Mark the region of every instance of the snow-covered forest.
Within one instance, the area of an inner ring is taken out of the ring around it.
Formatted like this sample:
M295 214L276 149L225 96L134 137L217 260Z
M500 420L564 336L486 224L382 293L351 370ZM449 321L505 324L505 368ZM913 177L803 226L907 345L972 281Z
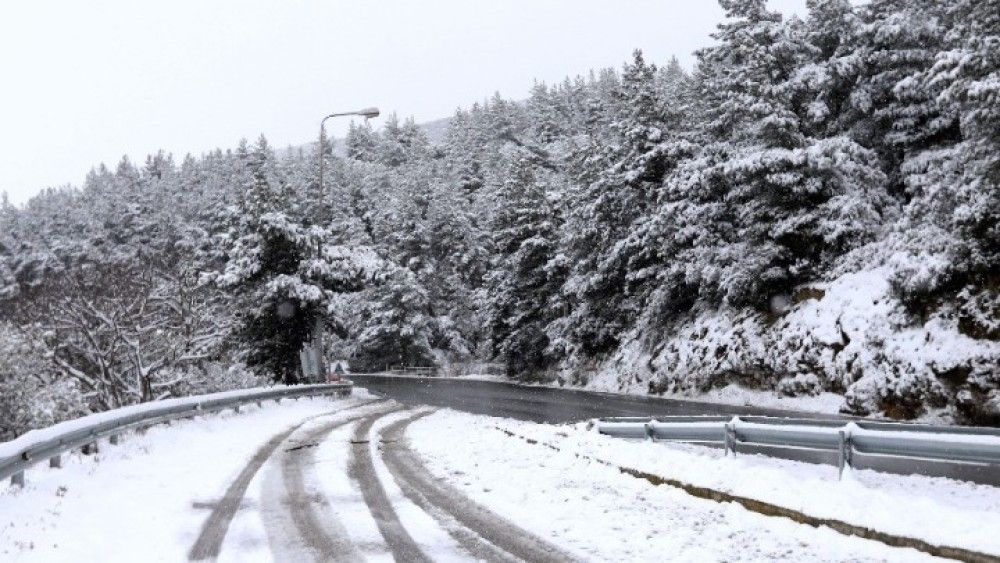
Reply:
M264 138L196 157L163 154L92 170L83 186L47 190L19 208L4 202L0 216L0 439L82 413L166 397L258 384L266 379L297 381L299 353L317 318L324 319L331 358L348 358L356 372L394 365L447 366L469 362L502 361L509 377L636 392L693 395L733 383L786 395L843 394L843 412L907 419L936 416L962 423L1000 423L1000 0L876 0L855 8L848 0L809 0L808 17L783 19L761 0L719 0L728 16L690 70L672 60L649 62L638 52L622 66L535 87L526 101L493 97L455 112L442 139L432 139L411 120L388 119L380 129L357 124L342 141L276 151ZM326 159L324 189L317 183L319 157Z

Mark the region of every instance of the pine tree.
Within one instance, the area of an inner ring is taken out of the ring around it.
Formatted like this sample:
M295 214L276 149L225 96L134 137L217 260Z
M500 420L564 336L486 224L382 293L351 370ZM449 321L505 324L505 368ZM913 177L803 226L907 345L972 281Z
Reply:
M528 157L523 156L511 163L504 183L497 195L497 208L492 227L497 260L487 281L486 307L493 353L504 358L509 375L520 377L535 377L552 362L547 350L549 338L544 330L556 312L548 307L561 282L559 271L553 271L556 244L554 239L557 227L554 211L548 203L545 184L537 178Z
M720 45L699 51L702 95L709 101L708 132L716 141L706 147L704 170L693 170L695 187L723 206L715 222L722 230L725 247L716 255L720 296L731 305L767 308L772 296L788 292L794 285L814 276L834 257L860 242L857 236L871 235L884 199L873 155L845 137L811 138L798 112L796 72L805 65L813 52L796 25L782 25L780 15L767 11L763 0L726 0L723 4L730 19L714 36Z
M397 167L407 163L412 163L425 157L429 151L429 142L424 134L410 117L401 124L394 113L387 120L380 137L378 148L378 161L389 167Z
M428 313L430 306L428 296L411 272L402 268L395 268L369 293L365 309L364 329L358 334L354 363L356 369L378 370L395 366L432 366L435 362L431 342L433 335L433 320Z
M994 277L1000 276L1000 43L1000 2L958 0L948 15L952 30L948 37L951 48L938 54L935 65L927 74L926 84L945 114L958 116L962 141L955 149L952 158L956 161L949 167L956 170L957 181L952 188L956 205L952 213L952 224L970 244L968 262L969 269Z
M532 136L538 143L545 145L552 143L565 136L562 124L566 119L565 112L560 111L557 101L552 91L543 83L537 82L533 85L526 107L527 118L531 124Z
M693 148L681 133L684 74L674 65L669 79L660 75L655 66L646 63L640 51L635 51L631 64L625 65L619 86L614 91L614 120L609 125L609 138L599 140L600 152L592 151L579 169L594 170L578 176L580 183L587 183L576 196L580 201L570 219L574 227L569 244L574 267L566 288L573 296L566 301L580 301L572 314L570 340L579 344L586 353L593 354L611 351L635 318L641 303L628 288L630 254L640 249L621 244L638 222L643 221L659 198L662 180ZM660 97L663 88L671 88L677 98L668 103Z
M370 124L366 122L361 125L357 125L352 121L345 139L346 153L349 158L365 162L375 162L378 158L378 136L372 129Z
M958 124L954 115L943 111L926 89L920 88L916 77L932 67L937 53L944 47L945 27L943 21L945 4L936 0L920 0L913 2L898 0L876 0L862 8L860 26L853 38L852 62L855 79L850 96L851 120L854 140L878 152L883 162L883 171L888 176L890 193L908 200L905 175L901 170L906 154L955 141L958 135Z

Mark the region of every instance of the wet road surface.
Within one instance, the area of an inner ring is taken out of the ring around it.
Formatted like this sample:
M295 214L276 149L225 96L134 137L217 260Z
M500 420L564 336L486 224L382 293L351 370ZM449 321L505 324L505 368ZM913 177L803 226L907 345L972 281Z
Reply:
M750 415L847 420L851 418L777 409L737 406L645 396L634 396L569 389L525 386L512 383L415 377L390 377L378 375L352 375L351 379L359 386L411 406L425 405L449 408L465 412L544 423L566 423L611 416L732 415ZM871 469L900 474L919 474L944 477L1000 486L1000 465L965 464L915 459L874 456L854 453L854 468ZM741 445L741 453L759 453L792 460L836 465L837 452Z
M839 417L776 409L735 406L634 395L627 395L545 387L524 386L512 383L434 378L352 375L351 379L358 385L408 404L421 404L451 408L471 413L547 423L576 422L593 418L609 416L721 415L756 415L835 419Z

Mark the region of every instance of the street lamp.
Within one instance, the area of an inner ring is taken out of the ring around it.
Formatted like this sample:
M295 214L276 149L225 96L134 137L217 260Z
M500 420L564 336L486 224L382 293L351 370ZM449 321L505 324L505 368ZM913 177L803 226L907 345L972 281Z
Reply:
M318 149L319 171L319 193L324 194L324 158L325 124L327 120L335 117L358 116L368 119L374 118L380 115L379 109L375 107L370 107L364 109L347 112L333 113L326 116L321 120ZM323 333L323 320L321 315L317 319L313 329L312 341L312 364L321 378L326 378L325 355ZM302 360L303 375L307 372L307 363L304 356Z
M319 141L319 187L320 193L324 193L324 170L323 145L325 138L325 124L327 120L335 117L354 116L364 117L366 120L380 116L379 108L374 107L370 107L364 109L355 111L338 113L333 113L324 117L321 121Z

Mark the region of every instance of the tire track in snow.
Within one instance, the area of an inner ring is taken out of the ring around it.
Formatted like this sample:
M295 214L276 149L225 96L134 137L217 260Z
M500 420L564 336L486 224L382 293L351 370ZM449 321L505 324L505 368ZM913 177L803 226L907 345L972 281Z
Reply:
M331 421L306 432L304 436L289 441L289 446L275 458L262 492L262 515L272 553L277 561L300 561L304 560L360 562L366 560L358 546L350 538L346 529L330 506L320 487L310 476L316 463L316 447L336 430L373 415L372 413L361 413L348 418ZM393 411L400 407L388 409L382 407L374 416ZM378 545L374 549L383 550L384 546Z
M456 489L434 477L416 454L406 443L405 430L412 423L434 411L424 411L386 426L382 432L383 438L382 457L386 466L406 496L419 507L436 519L461 546L477 559L489 561L511 561L564 562L577 560L545 540L517 526L475 502Z
M357 482L360 487L364 500L376 522L378 528L396 561L415 562L425 562L430 563L430 559L426 556L400 521L384 488L378 478L372 455L369 437L372 427L377 420L393 411L368 416L358 424L352 441L351 458L348 467L349 476Z
M308 417L289 428L273 436L258 449L227 489L221 499L215 505L202 527L198 537L189 552L188 559L194 561L212 559L218 557L228 529L242 502L250 483L262 467L284 441L305 424L317 418L334 415L364 407L381 401L370 401L361 404Z

